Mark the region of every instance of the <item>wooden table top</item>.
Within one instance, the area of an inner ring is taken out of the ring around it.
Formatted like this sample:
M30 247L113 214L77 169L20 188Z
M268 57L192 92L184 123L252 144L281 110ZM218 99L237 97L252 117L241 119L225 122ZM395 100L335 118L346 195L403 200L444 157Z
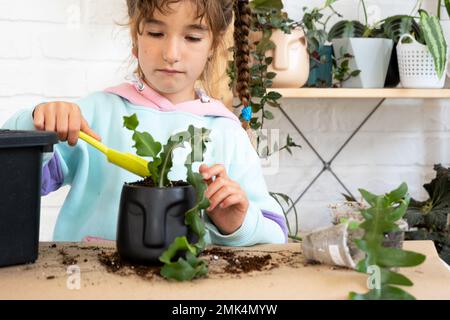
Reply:
M0 268L0 299L142 299L175 300L181 299L224 300L244 299L248 300L265 299L271 300L286 299L346 299L350 291L361 293L367 292L366 284L367 276L351 270L323 265L307 264L301 252L301 243L291 243L283 245L264 245L242 248L208 247L209 253L204 256L209 262L209 272L207 277L189 282L168 281L160 277L155 268L139 268L124 266L116 270L111 260L107 260L110 264L109 269L99 260L112 257L115 251L114 245L105 243L41 243L38 261L33 264ZM401 269L401 272L414 282L414 287L403 288L418 299L450 299L450 272L439 258L432 241L407 241L404 245L405 249L427 254L427 260L419 267ZM261 269L246 273L238 266L245 266L247 261L252 261Z

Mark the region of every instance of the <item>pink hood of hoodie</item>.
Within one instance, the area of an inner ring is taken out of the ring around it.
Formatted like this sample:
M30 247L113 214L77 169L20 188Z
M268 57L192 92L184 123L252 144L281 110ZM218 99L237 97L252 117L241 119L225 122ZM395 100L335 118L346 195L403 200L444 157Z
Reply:
M133 104L148 107L157 110L165 112L181 111L190 113L201 116L225 117L240 123L239 118L227 108L225 106L221 101L210 98L207 96L200 90L196 90L201 99L198 99L175 104L148 86L144 85L139 86L139 84L124 83L118 86L106 89L105 92L115 94L129 101Z

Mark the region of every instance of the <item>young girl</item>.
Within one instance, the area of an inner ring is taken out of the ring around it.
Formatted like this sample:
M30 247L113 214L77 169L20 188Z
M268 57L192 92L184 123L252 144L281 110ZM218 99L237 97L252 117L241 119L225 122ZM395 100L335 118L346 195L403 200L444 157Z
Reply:
M248 83L249 74L247 41L251 13L246 0L127 0L132 43L132 53L139 63L135 81L93 94L75 103L65 102L44 103L16 114L3 127L10 129L55 131L62 142L56 145L53 153L44 155L42 195L46 195L65 185L70 185L71 189L60 211L53 235L54 241L79 241L89 236L115 240L119 201L123 183L136 181L138 177L107 162L103 154L78 139L80 130L103 142L109 147L134 154L132 133L123 127L123 117L136 113L140 123L138 130L150 132L156 140L165 143L172 134L188 129L189 125L211 129L211 141L205 154L205 163L192 167L201 173L208 184L206 195L212 204L206 211L207 243L234 246L245 246L261 243L283 243L287 241L287 230L281 208L269 194L262 173L259 158L238 118L219 101L211 98L194 86L197 80L207 81L224 34L235 12L235 44L237 49L236 60L238 71L237 91L244 106L249 106L250 97ZM187 156L176 153L170 178L174 181L186 179L183 161Z

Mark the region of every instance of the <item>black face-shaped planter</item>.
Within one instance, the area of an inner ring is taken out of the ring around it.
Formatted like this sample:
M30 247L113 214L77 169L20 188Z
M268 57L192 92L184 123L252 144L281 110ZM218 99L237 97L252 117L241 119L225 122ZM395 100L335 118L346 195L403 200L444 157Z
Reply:
M170 188L154 188L146 186L124 184L122 191L119 210L117 237L117 250L122 259L126 260L133 263L145 264L160 265L159 257L177 237L186 236L191 243L197 241L196 235L192 234L185 224L185 213L195 206L195 189L189 185Z

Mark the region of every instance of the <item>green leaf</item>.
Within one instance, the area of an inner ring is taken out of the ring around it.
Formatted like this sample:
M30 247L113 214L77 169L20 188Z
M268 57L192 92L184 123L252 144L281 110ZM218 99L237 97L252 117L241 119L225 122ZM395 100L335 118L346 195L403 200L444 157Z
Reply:
M406 183L402 183L398 188L394 190L387 194L389 201L393 202L397 202L401 200L406 197L408 190L407 184Z
M176 262L165 264L161 270L161 275L168 279L174 279L178 281L182 281L191 280L197 277L207 274L207 265L205 261L197 258L189 252L185 255L188 256L186 260L181 258Z
M350 73L351 77L357 77L361 72L361 70L355 70Z
M137 126L138 128L139 122L136 114L131 115L133 116L127 117L125 116L123 117L124 121L124 127L132 131L136 130Z
M380 290L374 289L370 290L367 294L358 294L352 291L349 295L349 299L354 300L416 300L413 296L401 289L396 287L390 286L382 286Z
M204 160L204 154L207 149L206 143L211 141L209 137L211 130L203 128L197 128L191 125L188 129L189 134L190 138L190 142L192 150L187 159L192 163L196 162L200 162Z
M420 21L422 29L426 44L433 58L436 72L439 78L441 78L445 72L445 68L447 56L447 45L439 19L435 16L431 16L423 9L419 10L420 17Z
M149 162L148 164L148 168L150 173L150 175L155 186L157 186L159 182L160 178L160 171L161 159L159 158L154 158L154 160Z
M324 7L328 7L336 2L338 0L327 0L324 6Z
M250 2L250 6L255 9L271 9L282 10L283 8L283 4L281 0L254 0Z
M277 100L283 97L282 96L280 93L274 91L270 91L272 92L269 92L267 96L268 96L268 99L273 100Z
M136 153L140 156L147 156L151 157L156 158L161 150L162 147L160 143L155 141L151 135L149 133L145 132L140 132L136 131L133 135L133 140L135 141L135 145L133 147L137 150Z
M444 0L445 7L448 15L450 18L450 0Z
M413 286L413 284L411 280L404 276L398 273L382 269L381 274L382 279L382 283L397 285L408 286Z
M381 267L410 267L419 265L424 262L426 258L424 255L417 253L394 248L379 248L377 261Z
M267 110L265 110L264 113L264 118L265 118L269 120L273 120L274 118L273 114L271 114L273 113Z
M266 75L267 78L270 79L274 79L276 77L277 73L273 72L268 72Z
M341 38L362 37L363 35L365 30L365 26L358 21L339 21L330 29L328 38L329 40L330 41L334 39Z
M188 241L186 237L177 237L174 241L168 248L160 257L159 260L164 263L169 263L173 262L171 261L176 255L178 251L183 250L188 251L196 255L196 251L195 247L191 246Z
M265 59L265 63L268 65L271 65L273 61L273 57L266 57Z
M207 185L202 176L198 173L194 173L192 170L192 165L188 164L186 164L187 170L187 179L188 183L192 185L195 188L196 192L196 206L198 210L200 210L208 208L210 204L208 199L205 195L205 192L208 186Z
M390 213L388 219L393 222L400 220L404 215L406 212L408 206L408 202L406 201L401 201L401 204L395 209Z
M199 215L199 211L198 206L197 206L192 209L186 213L185 221L186 225L190 226L191 230L197 235L201 238L206 234L206 230L204 224Z
M376 205L377 200L377 196L363 189L359 189L360 192L363 197L368 203L369 205L374 206Z

